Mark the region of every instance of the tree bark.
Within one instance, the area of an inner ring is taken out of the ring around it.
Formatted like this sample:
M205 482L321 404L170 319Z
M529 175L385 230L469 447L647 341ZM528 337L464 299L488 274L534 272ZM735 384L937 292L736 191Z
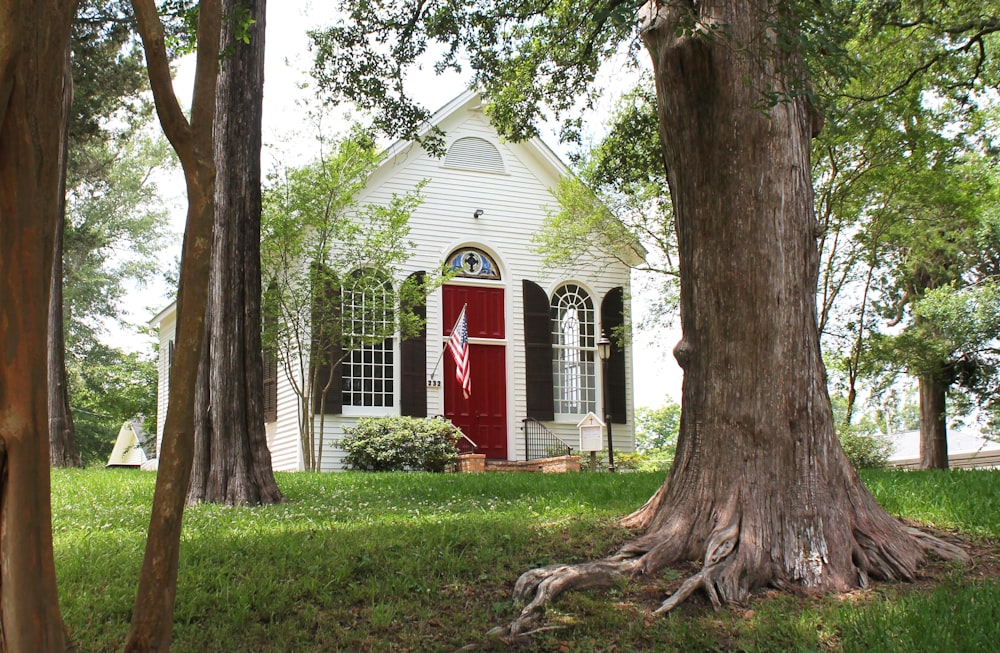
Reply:
M187 499L238 505L273 504L285 500L274 479L264 426L263 399L263 367L261 337L261 267L260 263L261 171L260 167L266 0L223 0L223 15L235 17L237 8L245 9L253 23L245 27L232 20L224 21L221 40L224 56L216 96L215 157L217 168L212 278L210 291L209 352L206 369L210 424L199 432L194 474ZM242 28L248 31L249 43L236 38Z
M73 93L71 54L68 50L65 57L64 75L67 82L65 86L63 112L63 141L60 168L59 216L56 226L49 307L48 360L48 408L49 418L50 464L54 467L81 467L82 463L75 439L75 429L70 406L65 360L63 272L63 246L66 216L65 192L68 167L68 145Z
M819 344L815 297L819 258L811 181L810 140L818 120L806 98L805 70L799 54L777 44L777 39L794 39L795 27L788 2L761 2L740 10L725 1L662 5L643 35L653 59L661 131L678 234L683 338L674 353L685 372L681 431L674 467L654 502L634 517L648 531L627 549L646 554L643 567L651 570L673 560L701 559L713 537L735 526L735 541L712 579L722 601L740 601L755 587L796 585L815 590L844 590L866 584L867 578L910 579L923 558L924 548L875 502L844 455L836 437ZM677 29L691 20L696 27L692 35Z
M816 292L819 258L810 171L810 140L819 123L806 98L804 66L797 52L781 45L796 42L790 2L768 1L746 4L709 0L697 2L648 3L642 23L643 40L652 56L661 133L678 237L682 339L673 352L685 373L680 434L673 468L657 493L624 523L645 531L606 561L613 573L652 573L679 561L703 560L703 567L659 611L669 610L693 591L703 589L715 605L743 601L755 588L796 586L811 591L841 591L866 585L869 578L911 580L929 548L960 558L963 552L913 534L877 504L843 453L835 434L817 328ZM525 633L539 617L538 597L574 586L567 573L550 569L527 573L518 598L531 601L506 632ZM595 571L581 575L592 585Z
M202 354L200 359L194 395L195 408L193 429L194 443L191 476L188 489L188 503L194 503L204 499L203 493L206 486L211 464L212 428L212 416L210 382L211 362L211 354L210 343L212 315L212 297L210 280L209 292L206 305L205 324L202 343Z
M947 385L939 379L943 376L940 372L924 372L918 377L920 412L920 469L949 469L947 438L946 411L946 401Z
M202 351L212 243L215 171L213 159L213 131L221 22L220 0L200 0L199 9L196 70L190 121L184 116L173 91L162 26L153 0L132 0L137 25L144 46L154 101L162 128L177 153L184 171L188 200L187 222L183 243L177 306L177 336L159 466L146 547L131 624L124 649L131 652L168 651L175 603L181 526L193 455L194 391Z
M51 524L47 390L47 350L49 303L56 229L59 218L61 163L64 153L63 132L65 84L64 67L76 5L75 0L0 0L0 651L65 651L67 642L57 596Z

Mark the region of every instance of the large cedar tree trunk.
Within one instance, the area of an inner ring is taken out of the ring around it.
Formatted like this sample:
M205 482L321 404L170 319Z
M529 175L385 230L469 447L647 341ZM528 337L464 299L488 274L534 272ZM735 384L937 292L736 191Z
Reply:
M681 431L674 468L655 500L637 518L648 530L630 549L650 553L643 565L704 558L708 542L730 528L730 550L716 571L714 582L722 600L739 601L755 586L794 584L822 590L843 590L861 585L867 576L910 578L922 556L922 548L870 496L840 448L834 429L818 335L815 297L819 258L809 155L815 117L801 91L804 87L803 68L797 54L778 48L772 28L794 29L783 2L759 2L743 8L718 0L681 8L682 3L666 6L643 36L653 57L660 125L678 234L683 338L674 351L684 373ZM712 38L676 35L677 24L688 17L724 32ZM764 91L780 94L771 107Z
M920 433L920 469L948 469L949 464L947 444L946 406L947 385L942 381L943 371L939 369L938 373L928 372L919 375Z
M223 15L235 16L237 7L245 8L254 22L248 29L249 43L236 38L240 26L232 20L224 21L221 42L224 56L216 98L215 155L217 170L212 278L209 302L209 355L201 373L206 375L210 421L196 433L196 454L188 500L244 505L279 503L284 499L274 480L264 427L261 322L260 222L261 215L260 162L266 0L223 0Z
M47 343L50 287L56 229L59 217L61 161L64 155L63 120L65 86L64 67L76 5L75 0L0 0L0 651L62 652L68 647L57 597L51 524L47 387Z
M648 4L642 34L653 61L661 132L678 236L683 338L674 351L684 373L681 427L674 465L661 489L625 522L645 531L609 559L572 567L557 566L526 572L517 583L514 596L530 602L506 632L522 634L533 626L547 600L567 588L602 586L626 574L653 573L674 562L700 560L705 565L658 610L668 611L696 590L704 590L715 604L744 600L754 588L795 586L812 591L839 591L866 585L868 578L911 579L929 547L939 544L913 532L883 510L860 481L836 439L819 343L815 298L819 256L810 173L810 137L820 124L803 95L803 67L797 53L776 47L773 29L794 29L787 3L778 1L748 3L708 0ZM940 544L939 548L959 558L962 553ZM780 94L771 106L765 91ZM785 34L783 43L795 43L794 34Z
M64 269L63 260L66 213L65 191L68 167L68 150L70 119L73 97L71 54L68 50L65 57L64 77L67 81L64 91L63 122L63 156L61 162L59 200L59 216L56 227L49 313L48 354L48 376L49 380L48 397L50 452L50 462L53 467L81 467L82 463L76 443L75 428L70 408L69 393L65 361L64 314Z

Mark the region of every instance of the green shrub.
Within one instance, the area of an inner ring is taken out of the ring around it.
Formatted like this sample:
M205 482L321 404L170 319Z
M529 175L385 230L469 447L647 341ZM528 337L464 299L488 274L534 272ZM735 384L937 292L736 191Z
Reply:
M462 436L460 430L447 420L439 418L428 419L408 417L383 417L379 418L361 418L354 427L344 427L345 436L340 442L341 447L347 454L344 462L348 468L364 471L392 471L419 470L442 473L447 466L457 461L456 441Z
M665 472L669 470L673 460L673 453L658 450L643 452L636 451L632 452L624 452L615 450L614 456L615 468L620 471L657 472ZM608 464L606 451L597 451L595 457L597 471L606 471ZM574 451L574 455L579 455L581 459L581 469L587 472L590 468L590 453Z
M879 433L871 433L857 429L849 428L841 430L839 437L842 446L847 456L856 469L878 469L885 468L892 450L892 444L887 438Z

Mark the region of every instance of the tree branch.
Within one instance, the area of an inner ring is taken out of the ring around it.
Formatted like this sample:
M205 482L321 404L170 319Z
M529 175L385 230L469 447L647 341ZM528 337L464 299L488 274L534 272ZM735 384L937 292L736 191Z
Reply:
M154 103L164 132L182 162L190 159L193 137L191 128L177 100L173 88L168 56L166 51L164 29L153 0L132 0L133 9L136 15L137 27L144 46L150 83L154 98ZM197 58L201 61L201 47ZM199 42L202 33L199 29Z

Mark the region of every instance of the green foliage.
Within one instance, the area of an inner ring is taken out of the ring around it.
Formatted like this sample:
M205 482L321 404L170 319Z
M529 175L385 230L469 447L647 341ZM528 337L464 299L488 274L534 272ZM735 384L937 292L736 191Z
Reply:
M676 260L676 240L671 206L666 191L667 184L653 91L650 83L641 83L621 98L612 117L608 133L598 145L574 156L574 175L562 178L555 191L559 210L549 210L542 228L532 236L534 249L540 253L547 265L569 267L583 260L592 260L595 254L608 260L614 260L640 272L654 285L661 300L648 307L650 324L663 323L676 313L678 294Z
M269 507L229 507L201 504L186 509L171 650L181 653L223 650L263 652L388 650L453 651L471 643L493 651L498 646L483 634L517 614L510 598L511 585L526 568L605 557L631 536L616 521L640 505L663 483L663 473L593 474L278 474L278 481L289 502ZM745 607L715 611L693 604L675 618L648 619L649 611L677 581L676 570L659 577L637 579L603 592L568 593L552 606L547 619L562 629L534 634L531 646L538 651L719 651L721 642L732 651L867 651L878 652L990 650L1000 636L1000 583L958 574L934 589L907 583L877 583L871 589L838 596L802 598L774 592L751 597ZM61 607L70 634L81 653L120 650L130 618L156 477L136 470L56 470L52 472L53 537ZM901 518L980 538L986 543L1000 539L1000 477L994 471L945 472L862 471L862 478L882 505Z
M88 144L92 145L121 137L126 138L151 117L152 105L145 93L148 89L148 81L141 44L131 25L132 10L129 0L81 0L72 29L73 118L70 125L70 148Z
M360 418L355 426L344 428L345 436L340 442L340 446L347 454L344 460L346 466L352 469L375 472L417 470L432 472L442 472L457 461L456 444L461 437L461 431L448 420L437 418L426 419L409 417Z
M155 433L157 367L155 355L140 353L129 353L97 344L84 357L71 359L67 363L71 392L71 404L78 448L84 464L105 463L114 445L119 429L124 421L136 418L144 418L143 429L150 439Z
M667 397L664 404L657 408L640 407L635 411L636 447L640 452L666 452L672 457L675 448L680 426L681 406L671 398Z
M965 311L951 302L948 319L940 310L931 315L920 307L928 293L951 292L964 295L998 273L997 221L996 114L992 93L1000 72L981 46L991 38L996 5L963 1L930 6L915 2L856 2L840 19L838 55L843 67L814 77L825 104L826 125L813 147L817 211L822 227L823 260L820 279L821 326L826 351L839 359L850 395L864 396L863 389L891 386L897 374L928 375L965 388L964 405L983 404L989 384L965 384L958 369L975 367L976 382L993 375L995 367L976 345L997 336L981 321L965 321L966 329L950 328Z
M64 325L67 377L77 445L84 464L106 462L123 421L145 416L147 432L151 434L156 412L156 362L143 353L130 353L103 343L109 321L119 322L124 298L129 287L141 287L159 271L156 256L166 242L166 214L149 175L169 162L166 143L137 137L128 141L94 142L72 150L77 162L73 169L84 176L70 179L71 190L67 198L67 221L64 239Z
M64 311L66 343L71 355L80 357L97 342L107 320L118 320L122 311L121 302L130 286L142 286L159 271L157 256L166 243L167 212L164 208L153 175L172 164L171 151L165 139L153 140L140 135L126 141L96 142L75 148L72 153L73 167L81 176L70 178L67 199L67 220L64 241Z
M846 428L840 430L838 434L841 445L853 466L858 469L879 469L885 467L892 450L891 442L883 435L877 432L871 432L856 428Z
M441 279L426 277L423 284L411 278L404 282L394 282L414 248L409 236L409 217L422 201L423 181L406 194L393 194L387 204L361 204L357 198L382 158L371 133L357 127L344 137L329 144L320 137L325 155L299 168L281 169L270 176L263 197L261 256L264 294L264 345L275 352L298 398L300 431L308 469L318 470L321 466L323 411L314 419L313 391L330 386L333 366L364 345L378 344L398 333L407 336L419 330L423 321L407 307L416 306ZM365 303L344 303L352 313L329 307L343 304L336 299L350 294L365 294Z
M354 276L361 286L374 282L374 274L392 275L410 255L413 245L409 238L408 218L422 201L420 193L423 184L403 195L394 195L388 205L360 204L355 198L365 187L369 175L382 159L371 135L356 127L349 135L334 144L330 155L299 168L282 170L270 177L264 196L264 211L262 221L262 260L264 283L276 319L271 339L279 344L306 333L311 319L315 289L323 284L339 286ZM369 309L381 313L398 303L394 292L387 305ZM391 324L388 332L370 336L379 341L396 331L397 324ZM407 328L411 330L420 326L411 322Z
M523 0L482 3L457 3L440 0L417 3L381 1L342 4L345 20L332 27L310 33L317 56L313 74L332 101L350 100L374 114L376 127L389 133L414 138L428 115L427 110L414 104L406 91L405 73L422 64L428 54L441 52L435 68L462 70L465 59L474 73L472 86L484 89L491 121L507 136L516 141L534 136L546 103L559 117L569 116L569 134L578 133L579 98L593 82L602 62L624 49L634 61L639 49L631 19L641 2L597 2L584 5ZM440 148L440 135L431 134L429 147Z

